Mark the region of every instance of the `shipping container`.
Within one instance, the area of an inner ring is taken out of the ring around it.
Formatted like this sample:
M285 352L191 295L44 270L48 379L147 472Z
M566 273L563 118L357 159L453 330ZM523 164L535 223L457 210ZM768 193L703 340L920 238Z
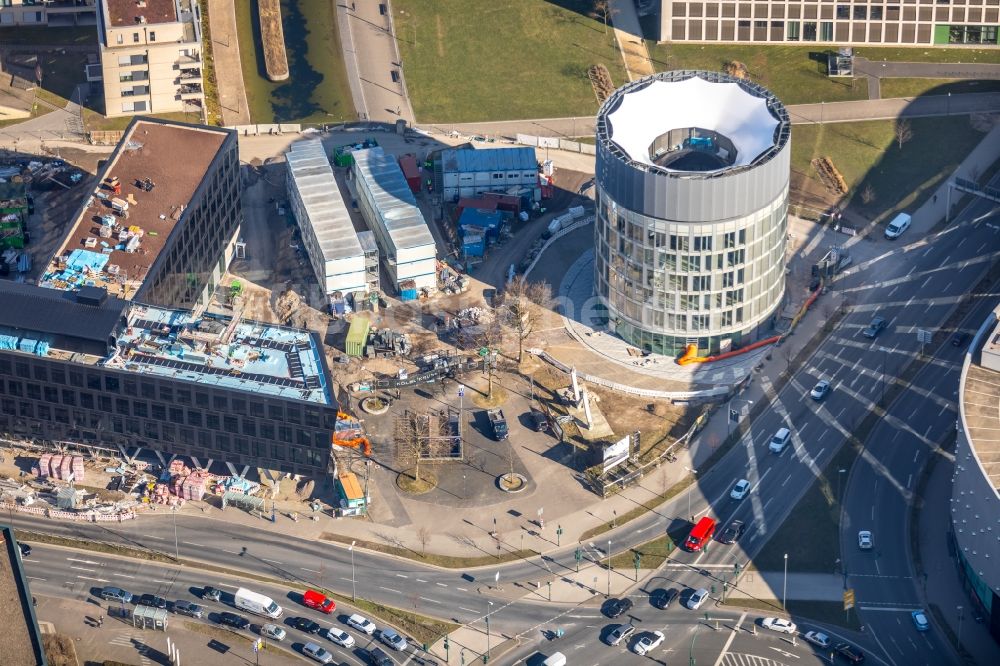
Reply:
M363 356L369 333L370 327L370 322L368 318L356 316L352 321L345 342L345 351L348 356L359 357Z

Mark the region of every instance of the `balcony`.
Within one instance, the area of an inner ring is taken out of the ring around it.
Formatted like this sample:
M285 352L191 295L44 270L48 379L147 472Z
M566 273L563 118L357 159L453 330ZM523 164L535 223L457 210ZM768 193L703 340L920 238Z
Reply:
M203 64L200 53L193 55L180 55L174 65L174 69L185 70L198 69L200 70Z
M200 83L196 84L187 84L181 85L179 89L180 97L183 100L199 100L204 98L204 92Z
M178 83L186 81L201 81L202 74L200 69L188 69L181 71L177 79Z

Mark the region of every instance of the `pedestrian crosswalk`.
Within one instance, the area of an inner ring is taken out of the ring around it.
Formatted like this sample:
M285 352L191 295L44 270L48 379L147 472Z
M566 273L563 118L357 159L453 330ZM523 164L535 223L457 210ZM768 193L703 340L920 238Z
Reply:
M766 657L750 654L729 652L725 654L721 662L720 666L785 666L785 663Z
M141 666L150 666L154 663L146 656L150 649L141 638L143 637L131 632L127 632L119 634L109 641L109 644L122 647L126 647L134 649L138 652Z

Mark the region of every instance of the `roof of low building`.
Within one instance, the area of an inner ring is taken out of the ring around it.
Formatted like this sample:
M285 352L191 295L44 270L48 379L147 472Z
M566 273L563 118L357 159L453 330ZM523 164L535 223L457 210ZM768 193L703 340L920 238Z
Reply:
M441 157L443 172L479 172L525 170L537 170L537 162L534 148L528 147L508 147L506 148L460 149L442 150Z
M79 302L81 293L85 300L88 295L100 299L104 294L90 294L87 290L77 293L41 288L35 285L0 280L0 327L11 329L78 338L107 343L117 323L121 320L128 305L126 301L109 296L94 304Z
M168 23L177 22L176 6L174 0L103 0L107 3L108 17L112 27L120 27L134 25Z

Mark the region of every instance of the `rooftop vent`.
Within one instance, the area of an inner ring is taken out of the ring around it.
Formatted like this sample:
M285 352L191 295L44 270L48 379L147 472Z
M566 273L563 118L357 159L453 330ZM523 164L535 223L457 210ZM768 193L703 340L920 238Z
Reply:
M101 306L107 299L108 295L107 291L103 288L92 286L82 286L76 294L76 303L96 307Z
M140 8L145 8L147 5L146 0L136 0L136 6Z
M147 22L146 17L141 15L136 17L136 22L140 24L146 24Z

